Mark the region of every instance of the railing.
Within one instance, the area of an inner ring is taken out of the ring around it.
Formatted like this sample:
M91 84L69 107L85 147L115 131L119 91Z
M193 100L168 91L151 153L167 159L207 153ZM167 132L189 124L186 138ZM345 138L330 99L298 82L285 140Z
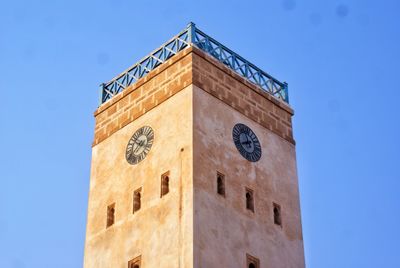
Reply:
M271 76L223 45L218 42L198 29L194 23L189 23L186 29L181 32L170 40L137 63L110 81L100 85L100 104L107 101L130 85L134 83L139 79L145 76L151 71L182 50L189 46L195 46L206 52L231 69L251 82L257 85L265 91L282 100L288 103L288 83L281 82Z

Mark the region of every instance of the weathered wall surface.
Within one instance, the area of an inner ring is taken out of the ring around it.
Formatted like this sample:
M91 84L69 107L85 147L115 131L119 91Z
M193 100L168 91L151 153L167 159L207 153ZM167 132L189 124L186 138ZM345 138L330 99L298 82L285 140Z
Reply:
M293 111L289 106L264 92L197 48L188 47L99 107L95 113L96 122L93 149L84 268L126 268L129 260L142 255L142 267L201 268L225 267L229 268L246 267L246 253L259 258L262 267L303 268L304 261L294 143L291 119ZM232 140L232 128L237 123L244 123L254 130L261 142L263 155L258 163L249 163L237 151ZM152 148L145 160L134 166L128 164L125 159L126 146L133 133L145 124L151 126L155 134L155 140ZM226 198L216 195L216 176L217 170L225 175L226 185ZM160 199L160 176L170 170L170 193ZM245 187L253 189L255 196L255 214L245 209ZM282 207L283 219L283 228L273 224L272 202L278 203ZM142 206L138 212L132 214L133 192L142 186ZM116 220L114 225L106 229L107 206L115 202Z
M194 235L194 267L198 268L237 267L246 267L246 253L256 257L260 259L260 267L287 268L304 268L304 259L295 153L295 148L293 144L269 130L222 101L217 99L202 89L194 87L193 97L194 121ZM243 158L237 150L232 140L232 128L237 123L243 123L249 126L257 135L262 145L262 157L258 162L252 163ZM246 187L254 190L255 202L255 213L246 209L245 200L245 191ZM225 198L217 194L217 186L216 177L217 171L225 175L226 194ZM283 227L273 224L273 201L281 206Z
M145 113L117 131L101 142L93 147L91 175L84 268L126 268L129 260L141 254L143 267L192 267L193 258L192 233L193 220L192 209L192 129L192 88L187 87ZM153 146L145 159L137 165L129 165L125 159L125 152L128 141L136 130L145 125L152 126L155 136ZM170 170L170 192L160 199L160 183L161 174ZM115 202L116 211L115 224L106 229L107 206ZM142 196L141 209L133 214L133 192L142 186Z

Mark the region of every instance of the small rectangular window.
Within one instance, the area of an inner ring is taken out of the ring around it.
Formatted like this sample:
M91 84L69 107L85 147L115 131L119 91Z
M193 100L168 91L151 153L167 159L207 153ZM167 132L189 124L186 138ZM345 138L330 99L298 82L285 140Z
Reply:
M114 224L115 218L115 203L112 204L107 207L107 222L106 226L107 228Z
M247 262L246 261L247 265L246 268L258 268L260 267L260 263L259 259L255 257L250 255L251 254L246 254Z
M246 209L250 210L250 211L254 212L254 194L253 190L252 190L248 188L246 188L246 196L245 194L246 202Z
M128 262L128 268L140 268L141 266L141 256L139 256L133 259Z
M163 197L165 195L169 193L169 185L170 177L169 179L170 174L169 176L169 171L161 175L161 197Z
M275 203L273 203L273 209L274 223L277 225L282 226L282 224L281 209L280 205L279 205Z
M225 198L225 176L221 173L217 172L217 192L218 194L224 196Z
M136 211L140 210L141 206L141 188L140 188L136 190L135 189L133 196L133 213L138 212Z

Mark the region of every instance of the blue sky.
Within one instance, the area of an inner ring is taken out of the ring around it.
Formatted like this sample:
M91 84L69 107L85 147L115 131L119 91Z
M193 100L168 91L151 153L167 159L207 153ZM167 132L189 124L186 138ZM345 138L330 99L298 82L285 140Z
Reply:
M0 89L2 101L0 107L0 210L0 268L82 267L91 153L94 124L93 113L98 104L98 86L134 63L184 28L189 21L194 21L199 28L274 76L289 83L290 102L296 113L294 119L294 134L296 139L306 263L309 268L400 267L400 190L399 152L400 123L398 110L400 57L400 1L342 0L208 1L130 1L126 0L88 1L34 1L0 1Z

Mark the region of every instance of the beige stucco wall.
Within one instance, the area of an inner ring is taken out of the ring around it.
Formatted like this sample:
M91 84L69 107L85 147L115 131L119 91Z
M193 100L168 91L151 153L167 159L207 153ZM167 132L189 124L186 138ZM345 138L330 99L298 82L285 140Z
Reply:
M224 267L229 268L246 267L246 253L259 258L261 268L304 268L304 258L300 214L298 186L294 145L253 121L228 105L195 86L193 96L194 131L193 135L194 149L194 268L211 268ZM243 158L237 150L232 140L232 128L237 123L243 123L250 127L257 135L262 145L262 157L258 162L252 163ZM255 198L255 214L245 208L245 187L253 189ZM217 170L225 175L226 194L225 198L216 193L216 176ZM276 226L273 221L273 201L281 206L283 227Z
M127 268L129 260L141 254L143 267L192 267L193 259L193 244L192 237L193 217L192 154L192 85L184 89L119 130L103 141L93 147L91 171L91 176L84 264L84 268ZM125 152L128 141L136 130L146 124L153 128L155 135L154 143L146 159L136 165L129 165L125 159ZM170 193L160 199L160 175L170 170ZM142 187L142 205L140 210L133 215L132 208L133 191ZM106 218L107 206L115 202L116 212L114 225L106 229Z
M291 118L293 114L291 107L263 91L205 53L194 47L190 47L182 51L98 108L95 113L96 123L93 147L87 228L84 263L84 268L126 268L129 260L141 255L143 268L215 268L237 268L246 267L246 253L259 258L261 268L304 268L304 259L294 141L292 134ZM237 123L245 123L257 134L262 146L263 154L258 163L247 162L239 153L232 140L232 128ZM148 157L137 165L129 165L125 159L125 152L128 141L136 130L145 125L151 126L156 137ZM160 176L170 170L170 193L160 199ZM245 209L245 205L245 187L255 190L255 214ZM225 174L226 198L216 194L216 171ZM116 202L116 223L106 230L107 206ZM281 205L283 227L273 224L272 202ZM142 186L141 210L132 214L133 192Z

